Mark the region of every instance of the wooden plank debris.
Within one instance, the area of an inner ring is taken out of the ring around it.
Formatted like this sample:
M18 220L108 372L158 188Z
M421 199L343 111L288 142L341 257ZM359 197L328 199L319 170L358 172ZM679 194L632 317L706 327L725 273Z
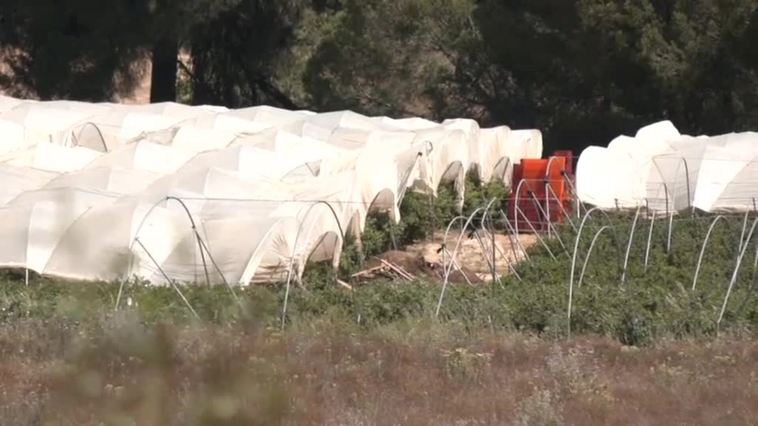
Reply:
M381 265L376 267L371 268L355 273L350 277L355 278L370 278L374 276L378 273L386 271L388 269L385 265Z
M373 267L354 273L350 278L362 280L369 280L377 277L378 276L384 276L391 279L401 279L407 281L413 281L417 278L399 265L382 258L376 257L375 258L380 264L377 266Z
M403 278L409 281L412 281L416 278L400 267L384 259L376 257L382 264L386 266L399 275Z
M349 284L339 279L336 280L339 285L349 290L353 290L353 287Z

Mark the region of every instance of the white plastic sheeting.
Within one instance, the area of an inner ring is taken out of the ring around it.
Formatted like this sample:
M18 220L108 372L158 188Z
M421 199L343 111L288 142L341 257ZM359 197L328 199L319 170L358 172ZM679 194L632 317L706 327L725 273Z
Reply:
M209 106L192 107L170 103L135 106L58 101L40 102L0 97L0 240L0 267L27 269L64 278L92 280L118 280L139 276L154 283L207 281L237 284L285 279L291 271L297 279L309 260L338 262L345 233L361 234L370 211L384 211L398 221L400 201L407 190L435 192L442 181L453 181L461 192L465 173L474 169L483 181L500 180L509 185L512 166L523 158L540 158L543 149L540 131L512 131L506 126L482 130L474 120L458 119L438 123L418 118L367 117L350 111L322 113L283 110L264 106L234 110Z
M751 210L758 208L758 133L749 132L695 137L680 134L671 122L664 121L641 128L634 137L620 136L612 141L607 148L593 146L586 148L579 158L576 175L578 196L581 201L604 208L632 208L643 206L660 211L672 212L695 208L708 212Z

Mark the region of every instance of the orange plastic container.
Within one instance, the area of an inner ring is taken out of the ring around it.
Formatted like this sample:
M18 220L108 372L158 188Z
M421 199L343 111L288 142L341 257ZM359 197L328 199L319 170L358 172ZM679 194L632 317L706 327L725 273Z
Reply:
M568 175L566 170L571 160L565 156L554 156L547 159L522 159L521 164L514 167L513 185L513 191L509 205L508 217L514 225L517 225L520 232L531 232L533 226L536 231L547 230L548 221L560 223L564 218L563 210L569 208L565 180ZM517 204L523 214L517 214L515 208Z

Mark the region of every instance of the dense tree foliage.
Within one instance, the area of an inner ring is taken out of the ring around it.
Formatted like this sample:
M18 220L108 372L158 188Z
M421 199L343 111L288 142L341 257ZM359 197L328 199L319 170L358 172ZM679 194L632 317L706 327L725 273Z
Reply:
M109 98L119 90L128 91L139 76L126 72L120 86L114 85L114 75L119 71L126 71L139 54L139 39L146 29L141 18L147 13L146 5L135 2L116 1L111 3L88 0L76 0L61 2L38 0L6 0L0 7L0 50L7 68L0 81L5 86L12 86L11 94L33 93L42 98L73 98L85 100L99 100Z
M129 91L140 76L132 65L138 58L153 58L152 100L177 99L177 69L189 81L179 97L182 101L242 106L266 103L290 108L351 109L370 114L417 115L438 119L455 115L473 117L485 124L508 124L514 127L538 127L545 132L549 148L568 147L578 149L590 143L605 143L614 136L658 119L670 119L688 133L718 133L758 127L758 21L758 3L753 0L472 0L222 0L115 0L107 3L93 1L7 0L0 9L0 84L13 93L29 93L43 98L110 99L116 94ZM176 61L178 51L185 51L190 59L186 64Z
M293 109L298 106L272 83L272 63L278 52L287 48L292 37L294 22L298 18L299 2L289 0L272 2L264 0L241 0L233 7L226 9L213 19L196 23L188 42L192 50L192 79L193 99L194 103L214 103L234 107L246 106L252 104L274 104Z

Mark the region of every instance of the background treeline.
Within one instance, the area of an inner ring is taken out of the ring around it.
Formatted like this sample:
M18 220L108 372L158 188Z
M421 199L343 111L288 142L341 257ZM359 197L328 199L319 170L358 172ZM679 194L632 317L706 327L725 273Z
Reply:
M151 101L177 100L195 104L219 104L236 107L260 104L320 110L349 109L372 115L416 115L436 119L453 116L473 117L487 125L502 124L543 129L549 148L567 147L577 149L592 143L605 144L618 133L628 133L653 120L670 119L686 133L714 133L758 129L758 2L752 0L205 0L3 0L0 11L0 90L13 95L100 101L132 91L144 72L133 65L140 60L152 60Z

